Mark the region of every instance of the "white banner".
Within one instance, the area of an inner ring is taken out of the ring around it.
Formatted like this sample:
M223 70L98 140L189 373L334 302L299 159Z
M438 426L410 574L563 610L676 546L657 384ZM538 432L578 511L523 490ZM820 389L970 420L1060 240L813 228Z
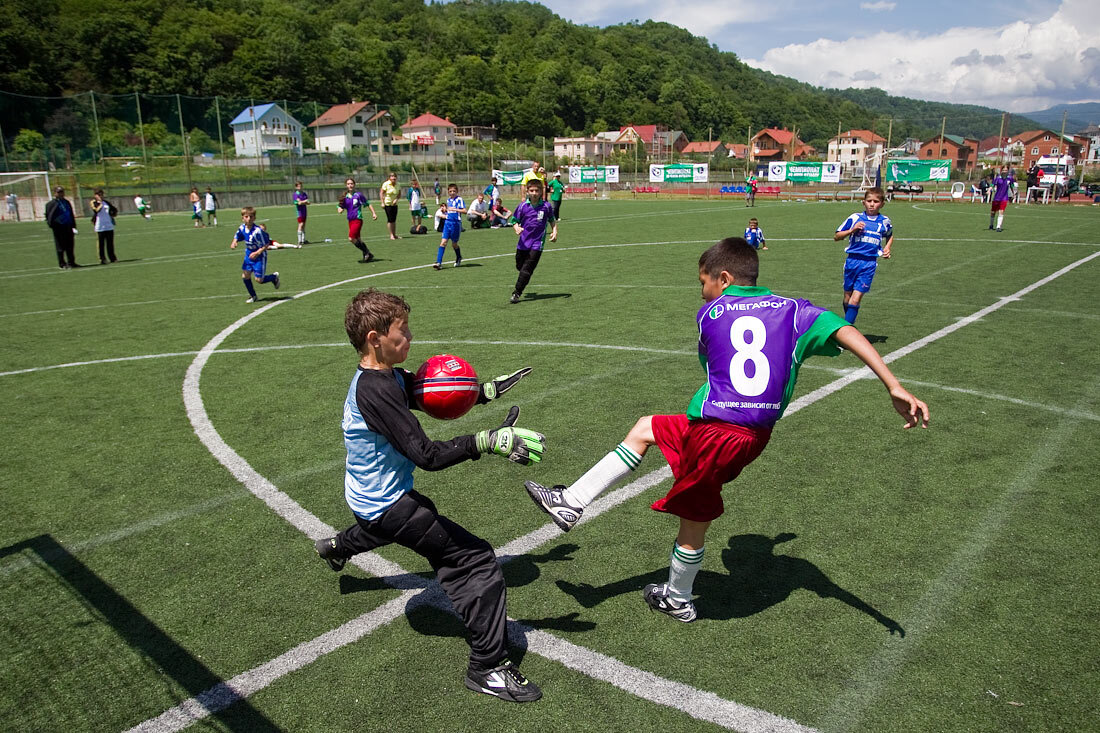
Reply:
M649 182L658 183L662 182L673 183L677 182L704 183L709 181L709 164L704 163L700 164L676 164L660 165L654 164L649 166Z
M786 162L776 162L768 163L768 180L771 182L781 182L786 180Z

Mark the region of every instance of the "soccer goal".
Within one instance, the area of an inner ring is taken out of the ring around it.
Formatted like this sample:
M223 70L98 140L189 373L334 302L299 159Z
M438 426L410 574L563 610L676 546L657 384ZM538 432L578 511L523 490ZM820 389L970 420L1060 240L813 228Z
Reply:
M3 199L0 203L0 218L4 221L44 221L45 206L52 196L50 189L49 173L45 171L25 171L27 172L0 173L0 195Z

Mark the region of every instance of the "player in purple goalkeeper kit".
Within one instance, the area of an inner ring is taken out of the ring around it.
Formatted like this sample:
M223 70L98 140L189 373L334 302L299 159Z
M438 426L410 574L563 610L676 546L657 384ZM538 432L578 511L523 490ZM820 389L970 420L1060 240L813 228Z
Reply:
M516 268L519 274L509 302L513 304L518 303L541 257L543 247L549 229L549 241L554 242L557 238L557 222L550 204L543 200L543 182L536 177L526 183L527 199L520 204L513 213L510 222L515 232L519 237L516 254Z
M904 427L928 426L929 407L904 389L866 338L838 316L803 299L786 298L757 285L758 252L742 238L727 238L710 247L699 259L699 278L705 305L697 312L699 358L708 378L690 402L686 414L643 416L622 442L572 485L548 488L528 480L527 492L563 531L572 528L595 497L636 470L650 445L657 445L671 467L674 482L667 495L652 504L652 509L677 515L681 524L671 553L668 583L646 585L642 595L648 606L685 623L698 617L692 598L693 583L703 558L705 534L711 522L723 513L722 485L732 480L763 451L777 422L790 402L799 366L811 355L837 355L842 346L863 361L886 386L896 411L906 420Z

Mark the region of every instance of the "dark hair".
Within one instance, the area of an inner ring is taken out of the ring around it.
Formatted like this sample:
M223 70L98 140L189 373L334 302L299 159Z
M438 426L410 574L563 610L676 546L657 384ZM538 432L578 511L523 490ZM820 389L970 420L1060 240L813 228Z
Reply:
M105 191L101 188L96 187L98 188L94 189L93 194L94 195L99 194L97 195L103 196Z
M345 314L345 329L351 343L360 354L364 352L367 335L372 330L381 333L387 332L395 321L406 316L412 310L403 298L371 288L358 293L347 306Z
M529 180L525 186L525 188L529 187L533 185L537 186L541 192L543 189L544 184L541 178L536 177Z
M758 277L759 269L758 252L742 237L728 237L711 246L700 256L699 263L700 270L715 279L724 271L729 273L738 284L748 284L755 285Z
M885 201L885 194L884 190L880 187L870 187L865 191L864 200L870 195L874 194L879 196L879 198Z

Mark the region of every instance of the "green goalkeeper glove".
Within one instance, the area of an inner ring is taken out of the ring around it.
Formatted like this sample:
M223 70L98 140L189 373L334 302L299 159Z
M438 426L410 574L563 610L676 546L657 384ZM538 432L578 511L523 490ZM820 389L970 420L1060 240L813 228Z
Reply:
M480 385L480 392L478 400L478 404L484 404L499 397L514 386L521 379L532 371L531 367L526 367L507 375L502 375L491 381Z
M540 433L526 429L513 427L520 411L519 406L513 406L501 426L493 430L483 430L474 435L477 450L482 453L491 453L507 457L510 461L524 465L539 462L545 449L545 437Z

